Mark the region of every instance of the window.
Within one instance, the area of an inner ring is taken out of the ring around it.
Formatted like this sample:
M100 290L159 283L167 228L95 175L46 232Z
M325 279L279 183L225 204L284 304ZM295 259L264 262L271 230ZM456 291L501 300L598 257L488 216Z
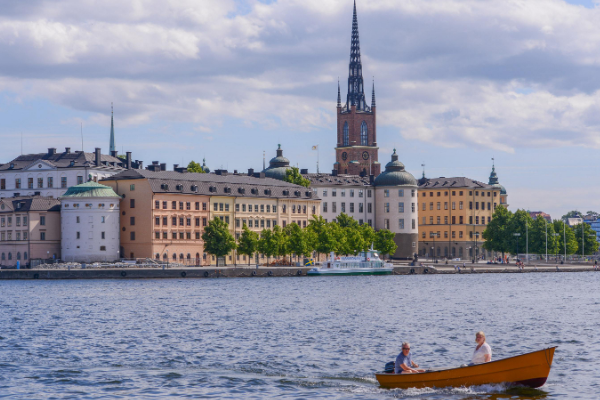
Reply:
M160 225L160 217L155 217L155 225L158 226Z
M186 210L191 210L191 202L186 202Z
M327 197L327 189L323 189L323 197Z
M457 217L453 216L452 217L452 224L455 224L456 223L456 219L455 218Z
M83 182L83 176L77 176L77 184L82 184Z
M229 224L229 216L225 216L225 220L226 224Z
M323 202L322 205L323 212L327 212L327 202Z
M168 234L167 232L163 232L162 235L163 239L168 239Z
M411 209L413 213L416 211L416 203L412 202L414 203L411 203Z
M434 204L433 202L430 202L430 210L433 210Z
M412 219L412 229L416 229L416 219ZM414 248L414 243L413 246Z
M186 232L186 238L187 240L191 240L191 232Z
M179 202L179 208L180 210L184 210L184 202Z
M235 205L235 211L238 212L240 211L240 205L241 204L237 203Z
M337 212L336 203L337 202L332 202L332 212L335 212L333 213Z
M15 219L15 224L16 226L20 226L21 224L21 217L19 216L18 215Z
M430 224L433 224L433 216L430 216Z
M439 202L437 202L437 210L440 210L441 208L441 203Z
M426 238L426 233L424 230L422 233L422 238L426 239L424 238Z
M403 202L399 202L398 205L398 212L400 213L404 213L404 204Z
M272 212L270 210L270 205L267 205L266 208L266 212L268 213Z
M203 202L202 205L202 209L203 211L207 211L207 203Z
M133 226L135 225L135 217L130 217L130 225Z
M131 184L130 187L130 191L134 191L135 189L135 184Z
M53 188L53 179L52 177L48 177L47 180L47 187L49 188Z
M21 180L22 179L19 178L15 179L15 188L17 188L17 189L21 188Z
M444 202L444 210L448 210L448 202Z
M33 189L33 178L28 178L28 187L29 189Z
M470 216L469 219L469 224L473 224L473 216Z
M349 146L349 130L348 123L346 122L344 123L343 132L343 146Z
M400 197L404 197L404 189L399 189L398 192L398 196Z
M130 199L130 208L135 208L135 199Z
M101 239L105 239L105 232L101 232Z
M364 211L364 207L363 203L359 203L358 206L359 204L359 213L363 213Z
M463 232L461 231L459 231L459 238L463 238ZM462 248L461 249L462 251Z
M361 125L361 145L363 146L367 146L368 144L368 130L367 125L365 121L363 121Z
M176 210L177 208L177 202L175 201L170 202L172 203L171 205L171 209Z
M162 217L162 225L166 226L168 223L168 217L164 217L166 216Z
M355 209L354 208L354 203L349 203L350 209L350 213L354 213Z
M5 190L6 188L6 180L4 179L0 179L0 190Z
M389 191L390 190L386 189L384 191L384 197L389 197Z
M370 190L367 190L367 197L370 198L372 197L372 190L368 189Z
M445 216L444 219L444 224L448 224L448 216Z
M179 225L182 226L184 225L184 219L183 217L179 217Z
M135 232L130 232L130 240L133 241L135 240Z
M223 203L219 203L219 211L224 211L224 205Z
M198 217L196 218L195 219L195 226L198 227L200 226L200 218Z
M476 222L474 223L479 224L479 216L476 216L475 220Z
M208 218L204 217L202 219L202 226L207 226L207 219Z
M67 188L67 177L61 177L61 188Z
M400 229L404 229L404 219L399 219L398 222L398 228Z
M463 208L463 203L461 200L459 203L459 209L462 210Z
M367 211L368 213L372 213L372 203L367 203Z
M389 203L384 203L384 211L385 213L389 213Z
M260 212L263 213L264 213L264 204L261 204L260 207Z
M80 239L81 235L80 232L76 232L76 239Z
M463 216L459 216L459 224L463 224L464 222Z
M191 218L186 218L186 226L191 226Z
M43 188L43 178L38 178L37 181L37 187L39 188Z
M46 239L46 233L44 232L40 232L40 240L45 241Z
M177 238L177 234L176 232L172 232L172 239L176 240Z
M479 210L479 202L475 202L475 209L478 210Z
M343 188L341 191L341 197L345 197L346 192L345 191Z
M441 222L441 217L439 216L437 216L437 224L439 225Z
M354 189L350 189L349 191L350 197L354 197Z
M456 209L455 206L455 202L452 202L451 206L453 211L454 210Z
M160 201L156 200L155 203L155 209L160 209Z
M426 203L422 203L422 210L425 211L426 211Z
M337 192L336 189L332 189L332 197L336 197Z
M384 229L389 229L389 219L384 219Z
M173 226L177 226L177 217L172 217L172 224Z
M198 240L200 239L200 232L195 232L195 239Z
M46 217L44 216L40 216L40 224L41 226L45 226L46 224ZM10 219L9 220L10 222Z
M28 222L28 218L27 216L23 216L23 226L27 226Z
M345 202L341 202L341 212L345 213L346 211L346 206L345 208L346 203Z

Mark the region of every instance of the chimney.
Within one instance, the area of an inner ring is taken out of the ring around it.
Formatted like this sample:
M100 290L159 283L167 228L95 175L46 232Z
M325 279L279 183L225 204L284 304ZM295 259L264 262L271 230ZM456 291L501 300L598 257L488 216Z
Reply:
M332 172L331 176L332 175L333 176L337 176L338 172L337 169L333 169Z
M248 170L248 174L246 175L250 176L253 176L254 174L254 170L253 168L249 168Z
M160 166L160 171L166 171L166 163L161 163Z
M68 154L70 154L70 149L71 151L70 147L66 147L65 149L65 153Z
M233 169L235 170L233 172L236 176L238 174L238 170Z
M115 150L111 151L110 150L110 155L113 157L117 157L118 152Z
M369 174L369 180L370 184L373 184L375 179L375 175L371 174L370 176Z
M96 166L100 166L101 164L101 148L95 148L95 164Z
M127 169L131 169L131 152L126 152L126 167Z
M177 171L179 165L177 164L173 164L173 171Z
M301 169L300 172L302 174L308 174L308 169Z
M143 161L139 161L138 164L138 169L143 169Z
M266 176L264 172L260 172L259 174L259 178L264 179Z
M47 154L48 156L52 156L52 155L56 154L56 148L48 148L48 152Z

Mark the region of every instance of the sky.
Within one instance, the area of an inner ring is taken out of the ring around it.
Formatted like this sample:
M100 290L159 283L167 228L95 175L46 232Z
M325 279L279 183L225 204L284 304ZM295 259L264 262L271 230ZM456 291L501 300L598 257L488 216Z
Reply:
M111 106L113 102L117 150L132 152L134 159L184 165L205 158L208 167L242 171L262 168L263 160L274 157L278 143L293 165L315 172L318 160L321 172L331 170L335 160L337 83L347 81L353 0L144 0L2 0L0 18L0 164L24 153L45 152L48 147L93 150L96 146L108 153ZM600 3L592 0L356 0L365 87L374 80L377 97L377 131L380 163L387 163L395 147L407 170L420 177L424 169L427 177L466 176L486 183L494 160L500 183L506 187L510 209L542 210L557 219L571 209L600 211L600 186L596 184L600 140Z

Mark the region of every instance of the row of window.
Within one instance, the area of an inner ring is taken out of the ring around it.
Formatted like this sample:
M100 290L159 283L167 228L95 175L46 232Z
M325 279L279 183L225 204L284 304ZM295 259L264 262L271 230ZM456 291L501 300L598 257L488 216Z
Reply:
M481 196L485 197L487 192L487 197L491 197L491 191L486 191L488 192L482 191L475 191L475 196ZM431 197L435 196L433 191L429 191L429 196ZM452 196L456 196L457 191L451 191L452 195ZM426 197L427 196L427 192L422 192L422 197ZM439 191L435 193L437 193L437 197L441 197L441 191ZM448 196L449 191L444 191L444 196ZM473 191L469 191L468 194L469 196L473 196ZM493 192L493 197L497 197L498 192ZM463 196L463 191L458 191L459 195L459 196Z
M481 224L484 225L486 224L486 217L482 216L481 217L477 216L473 217L474 216L469 216L469 224L473 225L474 220L476 225L479 225L481 220ZM464 217L459 215L458 220L458 224L464 224ZM441 216L436 216L436 224L441 224ZM429 224L434 224L434 217L430 215L429 220ZM449 218L448 216L444 216L444 224L448 225ZM452 224L456 224L456 215L451 217ZM426 217L422 217L422 223L423 225L427 224ZM488 216L487 221L488 225L491 221L492 217Z
M398 189L398 197L404 197L404 194L405 190L403 189ZM385 189L384 192L384 197L390 197L390 194L391 190L387 189ZM416 195L416 191L415 189L411 189L411 197L415 197Z
M15 240L18 241L24 240L29 240L29 235L28 231L18 231L14 232L15 234L14 238L13 240L13 231L4 231L0 232L0 241L11 241ZM41 231L43 232L40 232L40 240L46 240L46 232Z
M244 224L249 228L269 228L274 227L278 224L276 220L262 219L244 219L236 218L235 224L236 228L241 228ZM306 227L306 221L304 221L305 225Z
M259 207L261 213L264 213L266 207L266 212L269 213L271 212L271 208L273 213L277 213L277 206L268 204L267 205L263 204L257 205L259 204L236 204L235 207L235 211L238 212L251 212L259 212Z
M360 138L360 145L363 146L368 146L368 129L367 125L365 121L363 121L361 125ZM348 122L344 122L343 133L343 146L349 146L349 127Z
M65 203L64 206L66 208L72 207L73 208L79 208L80 204L78 203L69 204L71 203ZM104 203L98 203L98 208L103 209L105 208L106 204ZM85 208L92 208L93 204L91 203L84 203ZM114 204L110 204L110 206L108 206L112 209L115 205Z
M331 211L335 213L337 212L337 203L332 201L331 206ZM349 212L354 214L355 210L355 203L349 203ZM364 210L364 203L358 203L358 212L363 214ZM328 202L322 202L322 208L323 212L328 212ZM341 208L341 212L346 213L346 205L345 201L340 203ZM372 203L367 203L367 212L372 214Z
M3 252L1 254L1 260L3 261L8 260L12 260L13 258L12 252L8 252L7 254ZM18 252L16 254L16 260L21 260L21 254L22 253ZM25 252L23 254L23 260L27 260L28 258L28 254L29 253Z
M441 247L436 246L435 250L428 248L424 248L419 252L423 256L427 256L432 255L436 252L438 257L441 257ZM455 259L458 255L458 258L462 258L465 252L463 252L463 248L461 247L458 248L458 254L456 248L457 247L452 247L451 252L451 257ZM485 251L478 248L474 250L477 257L480 253L485 254ZM465 250L468 250L468 256L471 257L473 256L473 248L470 247ZM444 247L444 257L449 257L448 252L448 247ZM491 257L491 252L488 252L488 257Z
M349 197L355 197L355 193L355 189L348 189L349 195ZM358 189L357 191L359 199L363 197L364 193L363 189ZM331 197L336 197L337 195L337 189L331 189ZM340 197L346 197L346 189L341 189L340 192ZM323 189L322 192L322 197L327 197L328 195L328 189ZM372 197L372 190L368 189L366 191L368 199Z
M179 210L191 210L191 202L171 201L171 209L176 210L179 204ZM202 210L203 211L207 211L208 205L206 202L195 202L194 206L196 211ZM161 209L161 202L162 204L162 209L168 209L168 201L163 201L155 200L155 209ZM130 203L130 207L133 208L131 205Z
M106 216L100 216L100 223L105 223L106 221ZM88 223L93 223L93 216L88 216ZM81 223L81 218L80 216L76 216L76 223Z
M11 227L12 225L13 220L12 216L7 216L9 217L4 217L0 218L0 227L4 227L6 226ZM27 226L28 222L28 217L26 216L16 216L15 219L15 226L21 226L21 222L22 222L22 226ZM44 226L45 224L45 216L44 218Z
M183 217L171 216L171 226L192 226L192 217ZM162 226L168 226L169 217L165 216L155 216L155 226L160 226L162 221ZM194 222L194 226L198 227L203 226L203 227L207 226L207 217L193 217ZM130 225L135 225L135 217L130 217Z
M400 213L404 213L404 202L399 202L398 205L398 212ZM390 203L384 203L384 212L389 213L390 211ZM411 203L411 211L414 213L416 210L416 205L415 203Z
M405 227L405 219L401 218L403 219L398 219L398 229L404 229ZM390 220L388 219L384 219L384 229L390 229ZM412 219L411 223L412 229L416 229L416 220L414 219Z
M41 188L40 189L44 188L44 178L37 178L37 185L34 186L34 178L27 178L27 189ZM53 177L47 177L46 184L46 188L54 188L54 181ZM67 177L60 177L60 188L67 188ZM15 188L18 189L22 188L22 178L15 178ZM6 190L6 179L0 179L0 190ZM77 184L83 184L83 176L77 176Z
M486 210L486 202L469 202L469 210L473 210L474 205L476 210ZM429 202L429 209L434 211L434 202ZM487 201L487 210L492 210L492 203ZM459 201L459 210L463 210L463 201ZM456 210L456 202L452 202L451 205L452 210ZM441 202L437 202L437 207L436 205L437 210L441 210ZM425 201L422 205L422 210L426 212L426 204ZM444 210L448 210L448 202L444 202ZM493 205L493 209L495 210L498 204L494 202Z
M155 231L154 234L155 239L161 240L159 239L168 240L168 239L175 240L192 240L193 237L195 241L201 239L201 231L191 232L171 232L171 235L169 235L169 232L163 231ZM131 236L131 240L135 240L135 235ZM129 233L134 233L133 231Z
M432 231L430 232L429 233L429 238L432 239L441 239L441 233L440 231L434 232L436 231ZM427 239L427 232L423 230L421 234L423 239ZM454 239L457 237L456 232L457 231L452 231L451 234L451 238ZM463 231L458 231L458 239L463 238ZM448 239L449 232L448 231L444 231L444 239ZM469 239L473 239L474 236L473 231L469 231ZM477 232L475 236L478 238L480 237L479 232Z

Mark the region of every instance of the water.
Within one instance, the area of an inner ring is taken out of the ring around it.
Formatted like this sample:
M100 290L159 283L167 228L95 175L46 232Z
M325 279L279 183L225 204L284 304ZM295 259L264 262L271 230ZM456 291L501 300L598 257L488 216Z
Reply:
M273 278L150 280L0 281L0 398L25 399L202 398L271 398L384 399L399 398L422 399L594 399L599 397L600 305L600 273L507 274L428 276ZM559 345L547 384L539 389L508 389L500 385L456 389L388 390L379 388L373 374L399 353L401 341L411 341L414 360L427 369L469 362L474 346L474 333L485 330L496 359Z

